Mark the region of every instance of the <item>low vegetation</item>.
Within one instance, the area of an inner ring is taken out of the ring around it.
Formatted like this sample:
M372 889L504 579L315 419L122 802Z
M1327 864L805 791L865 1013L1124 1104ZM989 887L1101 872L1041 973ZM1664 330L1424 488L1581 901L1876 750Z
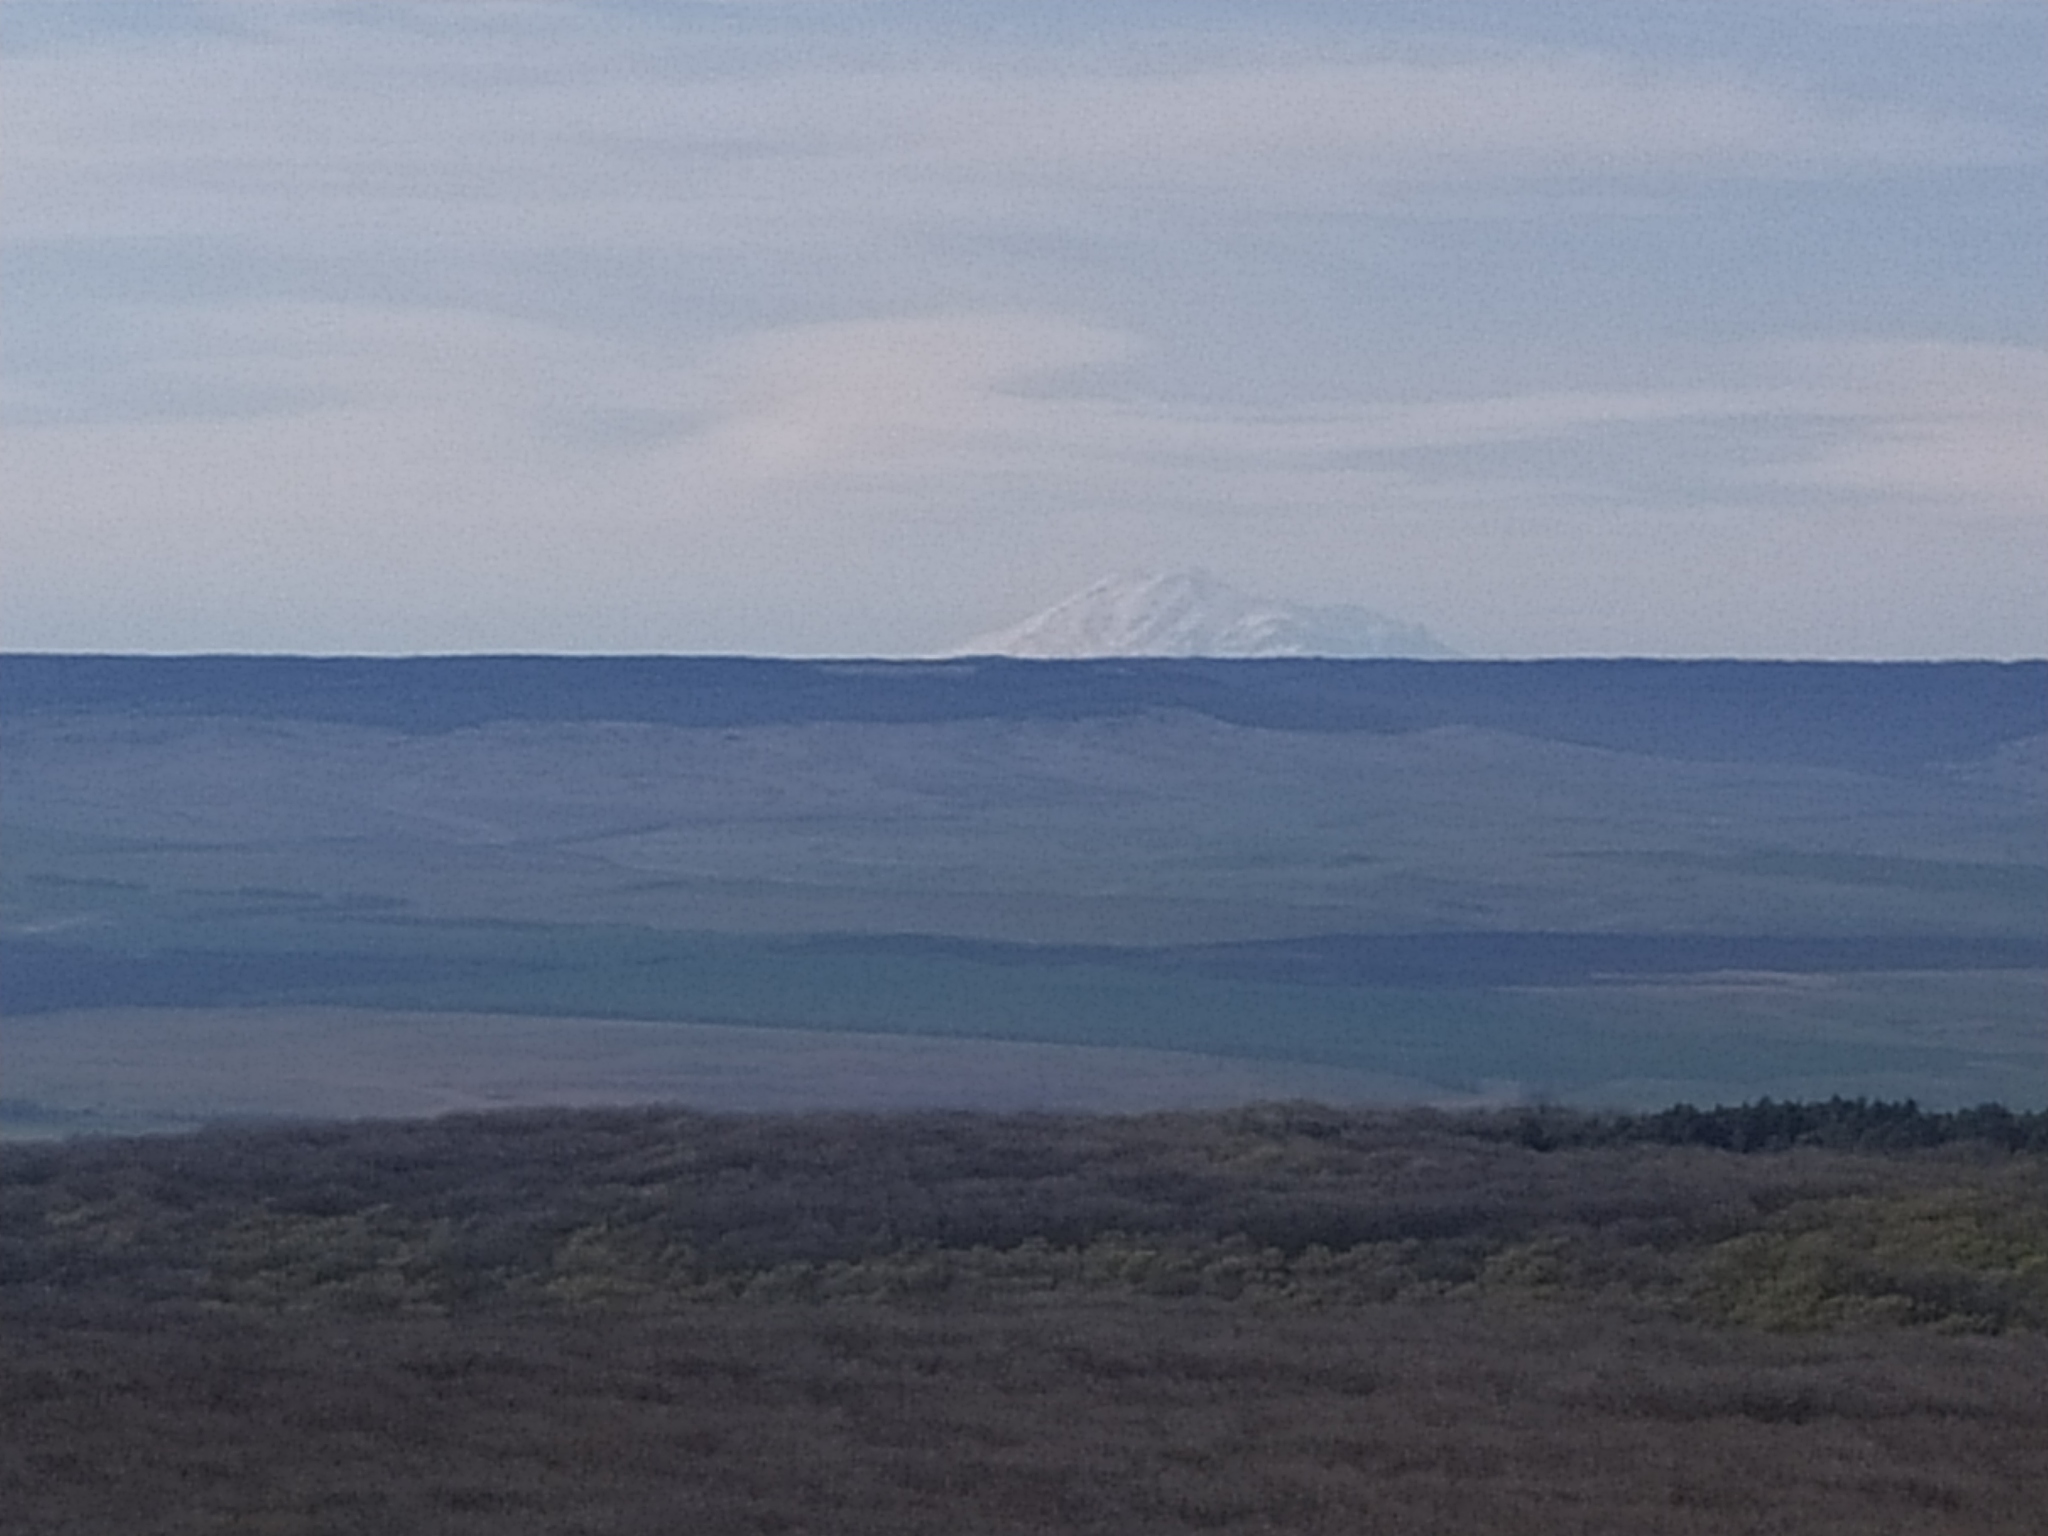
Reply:
M2048 1116L1837 1101L1608 1117L1561 1111L1368 1114L1297 1105L1125 1118L965 1115L718 1117L664 1110L526 1112L425 1121L221 1128L194 1135L15 1147L0 1153L0 1296L11 1345L0 1370L0 1495L22 1531L524 1531L1023 1530L2024 1531L2045 1500L2048 1362Z
M1473 1116L1371 1114L1295 1106L1126 1118L825 1115L729 1119L671 1110L536 1111L432 1120L216 1130L179 1137L10 1149L0 1215L0 1276L16 1296L41 1288L244 1307L445 1312L494 1305L685 1307L716 1300L820 1301L1115 1291L1304 1307L1452 1297L1574 1298L1688 1318L1799 1328L1878 1319L1971 1333L2048 1327L2048 1115L1834 1101L1611 1117L1548 1109Z

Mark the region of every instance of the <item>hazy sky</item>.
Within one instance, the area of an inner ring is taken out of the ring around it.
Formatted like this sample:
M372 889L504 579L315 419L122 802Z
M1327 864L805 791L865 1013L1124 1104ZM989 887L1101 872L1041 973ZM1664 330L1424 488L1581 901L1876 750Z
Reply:
M1009 622L1111 571L1199 566L1261 594L1380 607L1473 654L2007 655L2048 653L2048 5L1876 0L1829 3L1117 3L111 4L9 0L0 9L0 342L7 430L0 451L0 646L43 650L919 652Z

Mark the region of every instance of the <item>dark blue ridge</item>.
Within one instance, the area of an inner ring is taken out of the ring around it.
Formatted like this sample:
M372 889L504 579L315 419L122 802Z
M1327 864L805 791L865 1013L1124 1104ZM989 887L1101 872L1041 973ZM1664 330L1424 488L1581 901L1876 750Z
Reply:
M1692 760L1797 764L1883 771L1981 757L2007 743L2048 732L2048 662L1867 663L1593 660L1511 662L1282 660L1137 660L1046 662L986 658L944 662L796 661L735 657L454 656L394 659L251 656L157 657L15 654L0 657L0 720L53 711L294 719L434 733L504 721L625 721L712 728L819 722L924 723L970 719L1079 720L1179 710L1238 725L1280 730L1400 733L1450 726L1478 727L1586 746Z
M1273 983L1397 987L1575 985L1716 973L1821 974L1888 971L2048 969L2048 930L2038 935L1769 935L1611 932L1551 932L1512 930L1332 935L1165 947L1042 946L926 936L826 936L802 941L807 947L845 952L939 955L987 964L1093 964Z
M1605 933L1475 932L1393 935L1336 935L1306 940L1263 941L1183 948L1162 957L1161 963L1214 976L1302 983L1387 986L1495 986L1572 985L1715 973L1827 974L1860 972L2028 969L2048 967L2048 932L2035 936L1941 935L1826 936Z
M504 969L495 964L437 957L304 952L274 953L168 950L146 955L119 955L85 948L0 941L0 1015L19 1016L78 1008L129 1007L218 1007L349 1002L355 993L406 984L464 978L484 982Z
M2010 970L2048 968L2048 936L1816 936L1601 933L1453 932L1358 935L1161 948L1047 946L920 936L833 936L755 940L725 954L769 972L792 952L941 958L988 965L1047 966L1084 965L1230 981L1360 988L1472 988L1585 985L1715 973L1823 974L1886 971ZM24 939L0 941L0 1014L21 1015L82 1007L378 1002L389 988L424 985L482 1007L518 994L520 977L557 976L571 988L561 1006L575 1012L575 979L633 965L675 965L673 1003L688 1008L692 939L645 932L635 952L602 962L551 962L532 958L408 955L323 950L240 952L170 949L140 956Z

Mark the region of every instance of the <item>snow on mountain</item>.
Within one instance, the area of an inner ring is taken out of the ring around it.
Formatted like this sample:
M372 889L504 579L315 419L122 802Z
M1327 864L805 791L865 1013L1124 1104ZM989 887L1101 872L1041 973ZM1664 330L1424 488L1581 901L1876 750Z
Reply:
M1055 659L1125 656L1200 657L1450 657L1456 654L1424 629L1356 606L1300 606L1251 597L1203 572L1109 577L1016 625L972 638L949 654Z

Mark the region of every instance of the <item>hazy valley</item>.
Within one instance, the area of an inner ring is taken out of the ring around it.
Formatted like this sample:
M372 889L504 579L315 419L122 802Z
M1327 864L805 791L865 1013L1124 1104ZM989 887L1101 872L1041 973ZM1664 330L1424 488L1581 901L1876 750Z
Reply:
M7 1117L18 1130L188 1123L206 1116L663 1096L715 1107L939 1105L1124 1108L1307 1094L1346 1101L1661 1103L1848 1092L1948 1103L2048 1101L2039 1035L2048 953L2048 762L2039 668L1252 662L846 664L475 659L432 664L15 658L3 667ZM325 1074L292 1071L309 1029Z

